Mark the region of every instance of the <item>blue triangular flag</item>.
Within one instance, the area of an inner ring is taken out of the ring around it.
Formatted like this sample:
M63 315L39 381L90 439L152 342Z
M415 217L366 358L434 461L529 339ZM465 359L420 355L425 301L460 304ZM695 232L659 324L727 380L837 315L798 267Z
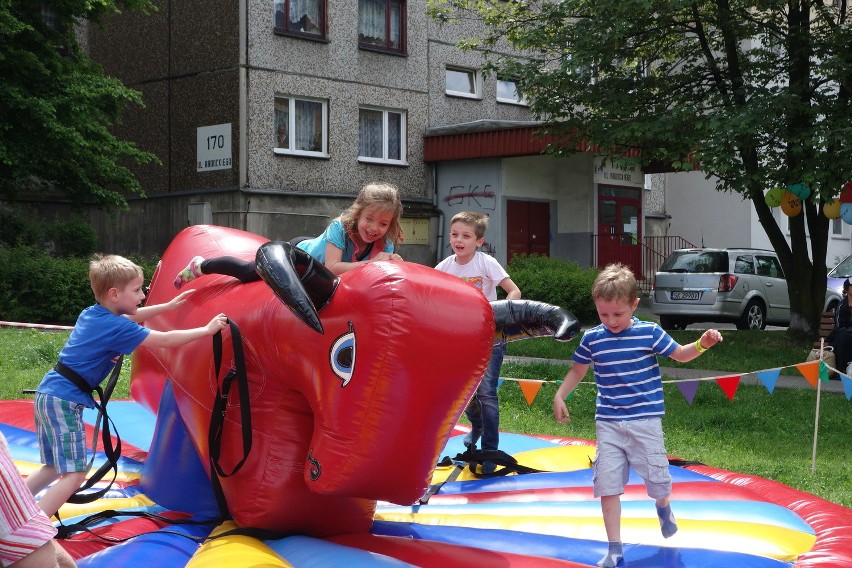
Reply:
M769 393L772 394L774 390L777 380L780 374L780 369L773 370L759 371L755 373L764 386L768 389Z
M852 400L852 378L840 372L840 377L844 388L844 392L847 400Z

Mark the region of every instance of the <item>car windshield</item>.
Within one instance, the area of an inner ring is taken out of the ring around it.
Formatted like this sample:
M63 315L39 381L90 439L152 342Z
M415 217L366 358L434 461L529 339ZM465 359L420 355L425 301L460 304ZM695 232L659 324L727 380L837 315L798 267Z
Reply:
M828 276L835 278L846 278L852 276L852 256L849 256L842 261L829 272Z
M684 250L673 252L660 267L660 272L702 273L727 272L727 253L723 251Z

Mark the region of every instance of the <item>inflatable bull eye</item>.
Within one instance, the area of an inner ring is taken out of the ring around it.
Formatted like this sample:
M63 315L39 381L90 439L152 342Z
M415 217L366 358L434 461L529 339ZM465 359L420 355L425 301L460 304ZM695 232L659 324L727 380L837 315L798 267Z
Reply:
M335 375L342 380L342 387L345 387L351 379L354 371L356 351L354 326L350 320L349 325L349 331L343 334L336 339L332 345L330 351L330 362L331 368Z

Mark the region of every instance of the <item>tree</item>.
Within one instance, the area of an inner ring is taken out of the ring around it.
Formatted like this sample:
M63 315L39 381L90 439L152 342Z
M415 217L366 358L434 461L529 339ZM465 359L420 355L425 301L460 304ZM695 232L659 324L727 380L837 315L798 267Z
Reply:
M600 149L607 158L628 167L633 161L623 157L625 148L641 149L641 165L664 164L674 170L699 170L717 179L717 190L737 192L752 203L789 280L792 331L818 330L824 299L829 222L821 207L840 194L841 186L852 178L852 23L845 0L754 0L559 0L429 0L430 16L445 24L470 19L481 22L480 35L460 41L460 47L484 52L487 70L515 79L537 119L544 122L544 132L560 137L548 150L556 154L572 153L580 139ZM812 190L803 204L804 213L790 219L790 244L767 206L763 193L774 186L787 187L802 183Z
M35 4L21 0L0 0L0 197L11 201L21 194L39 190L54 195L63 195L77 205L87 204L110 210L127 208L126 196L145 193L127 166L158 161L155 155L140 150L132 142L116 139L109 128L119 122L123 111L128 104L142 104L141 96L115 79L105 76L101 67L82 51L76 37L75 24L84 20L88 24L98 24L105 15L118 12L116 1L56 0ZM149 0L127 0L122 5L145 12L153 8Z

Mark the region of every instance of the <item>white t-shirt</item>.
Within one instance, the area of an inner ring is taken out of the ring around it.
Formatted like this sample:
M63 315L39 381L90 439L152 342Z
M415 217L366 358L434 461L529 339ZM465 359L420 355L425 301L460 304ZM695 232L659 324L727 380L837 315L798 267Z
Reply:
M489 301L497 301L497 284L509 276L507 272L494 257L478 251L468 263L463 265L456 263L456 254L446 258L436 266L437 270L459 277L466 281L481 291Z

